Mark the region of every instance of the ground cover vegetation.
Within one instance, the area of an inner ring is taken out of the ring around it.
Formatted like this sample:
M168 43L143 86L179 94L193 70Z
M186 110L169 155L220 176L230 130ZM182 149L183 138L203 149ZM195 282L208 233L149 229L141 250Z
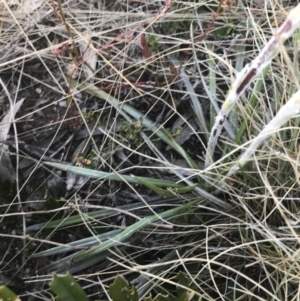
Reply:
M112 300L116 301L251 300L299 300L299 278L299 131L300 93L299 78L300 6L297 1L273 0L132 1L30 0L18 1L0 0L0 208L0 300Z

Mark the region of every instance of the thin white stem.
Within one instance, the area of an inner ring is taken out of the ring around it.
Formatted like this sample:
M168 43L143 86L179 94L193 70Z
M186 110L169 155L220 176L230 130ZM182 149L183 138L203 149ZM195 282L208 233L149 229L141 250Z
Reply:
M229 114L238 100L240 96L254 79L257 77L276 55L282 43L293 34L300 24L300 3L295 8L291 10L284 22L256 58L249 64L244 67L238 75L230 90L222 107L216 118L215 124L212 129L208 143L206 155L205 166L207 167L211 165L213 161L213 156L216 144L224 124Z
M294 94L286 104L281 108L277 114L267 125L252 142L250 145L235 165L233 165L225 177L219 182L218 187L222 187L226 182L227 179L234 174L247 163L254 153L258 148L268 137L277 132L277 130L285 124L291 119L297 116L300 112L300 90Z

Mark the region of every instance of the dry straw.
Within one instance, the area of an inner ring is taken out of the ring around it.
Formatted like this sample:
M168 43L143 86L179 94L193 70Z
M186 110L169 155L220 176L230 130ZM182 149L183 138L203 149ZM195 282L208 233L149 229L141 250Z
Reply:
M287 38L291 37L300 24L300 3L296 7L291 10L284 22L256 58L251 63L246 65L238 74L236 79L232 86L220 111L216 118L215 122L210 135L206 155L206 168L210 167L213 162L212 159L216 144L224 124L229 114L238 100L240 96L254 79L258 76L277 54L280 47ZM281 108L277 114L271 121L253 141L245 152L234 166L230 170L226 177L222 181L223 184L226 178L232 175L242 167L247 162L254 152L267 137L286 123L286 122L300 113L300 90Z

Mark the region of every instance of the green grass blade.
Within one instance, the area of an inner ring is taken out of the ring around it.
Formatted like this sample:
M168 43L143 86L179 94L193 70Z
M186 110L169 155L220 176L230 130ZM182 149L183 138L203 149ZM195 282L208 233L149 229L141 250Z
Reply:
M44 162L45 165L51 166L58 169L71 172L79 175L88 177L92 178L103 179L118 181L124 182L125 181L132 184L141 184L134 176L128 175L123 175L115 173L111 173L95 170L79 167L71 166L66 164L51 162ZM185 187L184 185L175 183L171 181L144 177L140 178L154 185L160 187L168 187L181 188Z
M198 165L193 161L182 147L176 142L174 138L170 136L166 130L162 127L158 128L150 119L146 117L141 113L129 105L121 103L120 101L105 92L100 90L96 87L87 83L82 83L78 84L75 80L71 80L72 86L79 90L83 90L92 95L103 99L109 102L120 114L124 115L124 111L136 120L141 120L143 126L150 130L161 139L170 146L182 156L192 168L199 169Z
M110 240L106 241L98 246L94 247L89 250L83 252L74 256L74 262L85 259L88 259L89 257L100 253L130 237L131 235L140 230L146 226L160 219L164 219L172 216L182 211L186 210L193 205L200 201L197 199L179 207L168 210L156 215L151 216L143 219L130 226L125 230Z
M139 184L141 184L147 187L158 194L164 196L168 196L176 194L184 193L193 191L197 184L191 186L181 187L183 188L167 189L168 190L160 188L146 181L140 177L136 177L135 175L135 179L141 183Z
M251 97L249 101L249 105L247 109L247 116L250 116L256 105L258 100L257 95L261 90L263 84L269 68L269 66L267 66L263 71L261 75L256 82L253 90L252 93ZM245 118L240 126L235 139L235 143L239 144L240 142L241 144L241 139L245 132L248 119L247 121Z
M71 242L65 246L59 246L33 254L32 257L38 257L51 256L68 252L73 251L74 251L74 247L78 247L85 248L90 247L96 244L100 241L104 241L115 235L119 234L122 230L120 229L116 229L118 230L114 230L94 236L89 237Z

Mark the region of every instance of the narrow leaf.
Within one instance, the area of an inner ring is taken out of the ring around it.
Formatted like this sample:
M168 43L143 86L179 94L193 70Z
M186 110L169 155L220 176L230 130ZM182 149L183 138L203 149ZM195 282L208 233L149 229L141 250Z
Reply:
M197 184L190 186L183 187L179 188L171 189L171 188L166 190L158 187L154 185L149 182L145 181L144 179L140 177L134 176L135 179L143 185L147 187L158 194L164 196L168 196L176 194L184 193L192 191L197 185Z
M190 157L186 152L173 138L168 135L166 130L162 127L157 127L152 121L137 110L125 103L120 102L119 100L110 95L94 86L87 83L82 83L78 84L77 81L70 79L72 86L79 90L83 90L90 94L103 99L110 103L116 110L122 114L127 113L136 120L142 120L142 126L143 126L150 130L156 135L169 145L176 151L186 160L190 167L198 169L197 165Z
M117 244L130 237L130 236L146 226L160 219L164 219L174 215L180 212L185 210L194 204L198 203L198 200L194 200L179 207L165 211L159 214L154 215L143 219L130 226L121 233L117 235L110 240L106 241L102 243L98 246L92 248L79 254L74 256L74 262L81 260L86 259L107 249Z
M126 180L128 183L137 184L141 184L136 180L134 176L114 173L110 173L79 167L72 166L64 164L52 162L44 162L44 164L66 171L73 172L73 173L88 177L102 179L112 180L125 182ZM164 180L144 177L142 177L143 180L151 183L154 185L162 187L169 187L180 188L185 187L181 184L178 184L171 181Z

